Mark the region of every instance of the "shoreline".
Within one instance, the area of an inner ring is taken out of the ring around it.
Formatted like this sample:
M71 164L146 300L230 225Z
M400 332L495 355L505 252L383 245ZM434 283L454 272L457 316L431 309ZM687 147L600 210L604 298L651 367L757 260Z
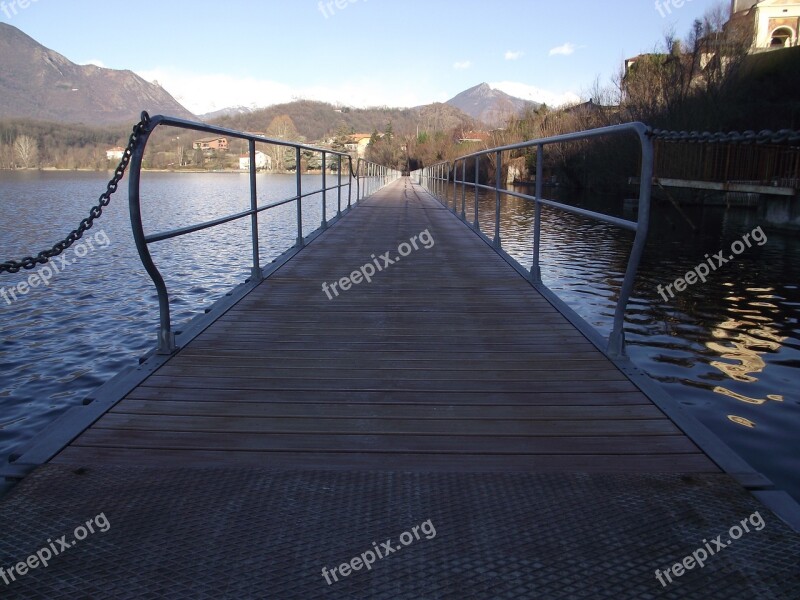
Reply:
M0 169L0 172L75 172L98 173L113 173L115 168L102 169L80 168L66 168L44 167L42 168L14 169ZM249 171L236 169L218 169L214 170L198 169L154 169L142 168L142 172L178 173L195 174L199 173L237 174L249 175ZM283 175L295 175L295 171L274 172L276 171L258 171L257 174ZM322 175L322 170L307 170L302 175ZM338 172L329 172L328 176L336 176ZM343 176L347 174L343 171Z

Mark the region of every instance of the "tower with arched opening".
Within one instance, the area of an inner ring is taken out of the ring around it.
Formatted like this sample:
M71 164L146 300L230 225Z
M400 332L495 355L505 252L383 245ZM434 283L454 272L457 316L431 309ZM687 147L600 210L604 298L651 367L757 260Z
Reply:
M798 35L800 31L800 0L731 0L731 21L735 21L749 26L753 33L752 47L750 51L754 52L798 46Z

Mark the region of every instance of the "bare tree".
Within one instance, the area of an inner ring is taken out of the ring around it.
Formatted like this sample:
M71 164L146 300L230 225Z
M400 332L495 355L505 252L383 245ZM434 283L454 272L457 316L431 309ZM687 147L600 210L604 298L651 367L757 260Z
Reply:
M14 153L19 167L26 169L36 167L38 160L38 146L36 142L32 137L25 135L21 135L16 138L14 144Z
M0 169L7 169L12 167L13 162L12 149L10 145L0 143Z
M267 129L266 134L269 138L291 141L298 141L300 136L291 117L287 115L280 115L272 119ZM281 172L286 170L286 155L289 150L284 146L274 144L268 146L268 153L271 157L274 170ZM296 168L300 168L299 164Z
M704 45L704 56L702 62L702 74L706 92L718 109L720 102L720 97L726 90L727 86L733 83L748 54L752 33L746 24L727 21L727 12L723 5L718 5L705 12L701 27Z

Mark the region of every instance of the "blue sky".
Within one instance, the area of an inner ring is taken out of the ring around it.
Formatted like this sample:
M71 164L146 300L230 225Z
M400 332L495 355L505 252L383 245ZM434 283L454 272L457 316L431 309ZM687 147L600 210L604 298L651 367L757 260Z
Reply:
M25 9L7 0L0 7L0 20L14 25L41 43L78 63L94 62L114 69L131 69L151 81L156 80L196 114L233 105L262 106L303 97L358 106L376 105L411 106L445 100L482 81L519 96L556 104L587 94L596 78L606 83L626 58L653 49L671 27L683 38L695 20L720 0L656 0L622 0L337 0L301 0L160 0L70 0L31 0Z

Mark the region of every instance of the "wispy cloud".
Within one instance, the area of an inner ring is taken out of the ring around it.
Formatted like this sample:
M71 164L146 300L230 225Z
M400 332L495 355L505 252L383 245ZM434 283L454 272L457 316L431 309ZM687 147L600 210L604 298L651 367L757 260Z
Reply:
M511 61L520 59L524 54L524 52L520 51L514 51L508 50L510 51L506 51L505 56L504 54L505 60Z
M562 45L552 48L549 52L549 56L560 55L568 56L573 54L578 47L574 44L568 42Z
M139 75L149 82L156 81L192 112L198 115L233 106L263 107L275 104L291 102L300 98L358 107L381 106L417 106L425 103L428 99L407 88L384 83L378 84L359 78L344 80L333 86L324 85L297 87L278 81L251 77L236 77L229 74L197 73L158 68L148 71L138 71Z
M471 68L472 64L470 60L466 60L464 61L458 61L453 64L453 68L457 70L465 70Z

